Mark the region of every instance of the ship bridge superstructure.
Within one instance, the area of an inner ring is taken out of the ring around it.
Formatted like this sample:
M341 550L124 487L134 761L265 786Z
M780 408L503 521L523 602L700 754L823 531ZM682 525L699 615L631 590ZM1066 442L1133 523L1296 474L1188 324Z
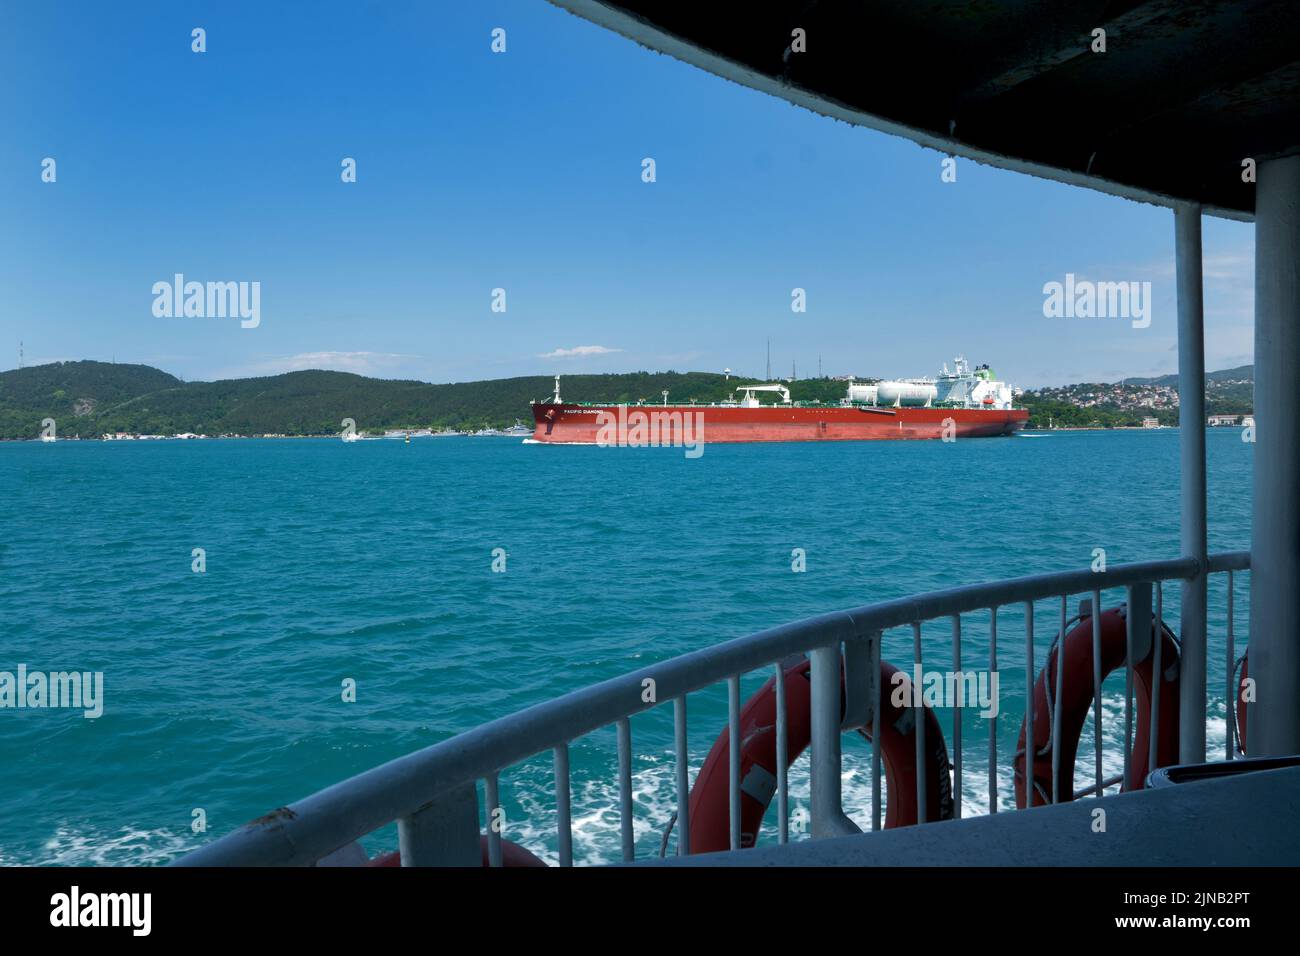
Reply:
M937 403L969 408L984 407L1004 409L1013 407L1015 391L1011 385L997 380L993 370L985 363L972 370L967 360L961 355L954 360L954 369L950 372L946 364L935 382Z

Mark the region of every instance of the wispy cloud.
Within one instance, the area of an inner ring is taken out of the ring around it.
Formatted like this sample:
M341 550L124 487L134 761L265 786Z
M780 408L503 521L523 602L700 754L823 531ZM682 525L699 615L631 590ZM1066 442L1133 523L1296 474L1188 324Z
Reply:
M1208 286L1217 283L1230 286L1252 286L1254 277L1254 254L1252 249L1243 249L1227 253L1203 255L1202 260L1203 281ZM1135 267L1135 271L1143 278L1174 281L1176 274L1174 257L1167 257ZM1103 270L1107 275L1118 273L1121 269L1109 267Z
M549 359L574 358L583 358L622 352L623 349L605 347L598 345L585 345L575 347L570 349L558 348L548 353L540 354L538 358Z

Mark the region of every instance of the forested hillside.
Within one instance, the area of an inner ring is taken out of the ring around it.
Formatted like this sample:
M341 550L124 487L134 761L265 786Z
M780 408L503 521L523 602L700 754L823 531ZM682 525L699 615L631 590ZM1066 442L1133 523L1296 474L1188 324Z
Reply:
M448 384L376 379L337 371L303 371L259 378L187 383L151 367L85 361L54 364L0 373L0 439L37 438L42 418L55 418L59 437L94 437L120 431L141 434L334 434L345 417L354 419L359 430L372 433L395 428L473 428L511 425L516 419L531 422L529 401L549 398L555 385L552 377L538 376ZM672 401L716 402L732 395L736 386L757 381L711 373L638 373L564 376L561 383L565 401L659 402L666 388ZM794 400L837 400L844 395L844 383L821 378L792 384Z
M343 418L352 418L360 431L376 433L398 428L471 429L531 421L529 401L549 398L555 384L549 375L445 384L379 379L335 371L301 371L266 377L189 383L150 366L81 361L45 365L0 373L0 439L32 439L40 435L42 419L55 418L58 436L91 438L112 432L147 434L325 435L339 433ZM1031 427L1053 425L1136 425L1149 414L1169 425L1177 422L1176 380L1167 377L1106 385L1082 384L1026 392L1021 402L1032 411ZM760 380L700 372L641 372L624 374L564 375L561 396L567 401L658 403L665 388L673 402L716 402L734 396L735 387ZM1207 411L1211 414L1240 414L1252 411L1251 367L1207 374ZM822 378L790 383L793 400L838 402L845 394L845 382Z

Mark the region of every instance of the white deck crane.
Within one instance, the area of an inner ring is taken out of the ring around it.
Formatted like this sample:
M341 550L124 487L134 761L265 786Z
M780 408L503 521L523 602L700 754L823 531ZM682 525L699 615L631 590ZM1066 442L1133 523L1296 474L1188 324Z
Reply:
M759 392L779 392L782 396L782 404L791 404L791 398L789 390L786 386L778 384L759 385L739 387L735 391L744 393L739 405L743 407L758 407L761 403L754 393Z

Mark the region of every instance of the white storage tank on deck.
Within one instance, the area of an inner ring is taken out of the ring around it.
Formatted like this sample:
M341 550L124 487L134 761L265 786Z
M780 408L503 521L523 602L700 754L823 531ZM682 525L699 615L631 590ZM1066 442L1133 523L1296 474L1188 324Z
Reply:
M885 381L877 384L877 404L884 406L923 406L933 403L937 397L937 389L934 384L899 381Z
M849 383L847 399L850 403L877 404L877 385L871 385L859 384Z

